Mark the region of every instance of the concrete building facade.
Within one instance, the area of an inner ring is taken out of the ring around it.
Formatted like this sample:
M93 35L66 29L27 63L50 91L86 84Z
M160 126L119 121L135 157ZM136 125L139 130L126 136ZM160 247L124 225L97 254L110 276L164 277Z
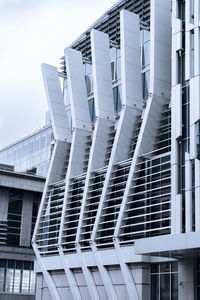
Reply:
M13 167L6 165L0 165L0 300L31 300L35 299L35 282L36 284L34 269L34 253L31 247L31 240L36 220L42 192L44 187L45 178L15 172Z
M200 5L198 0L127 0L118 2L69 47L65 49L62 61L62 71L58 72L55 67L43 63L42 70L55 141L49 169L33 237L33 246L37 259L35 269L37 276L36 300L45 300L50 298L58 300L107 300L125 299L134 300L200 300L200 199L199 188L200 184L199 141L200 132L199 79L200 68L199 53L199 17ZM63 92L60 85L59 77L63 77L64 87Z

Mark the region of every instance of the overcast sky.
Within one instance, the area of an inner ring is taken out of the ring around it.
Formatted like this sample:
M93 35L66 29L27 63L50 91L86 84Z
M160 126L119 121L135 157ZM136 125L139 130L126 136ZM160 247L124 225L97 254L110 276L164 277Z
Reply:
M63 54L64 48L68 46L82 33L99 17L117 1L115 0L0 0L0 148L5 146L23 137L44 125L45 119L45 112L48 108L44 90L40 67L43 62L59 67L59 59Z

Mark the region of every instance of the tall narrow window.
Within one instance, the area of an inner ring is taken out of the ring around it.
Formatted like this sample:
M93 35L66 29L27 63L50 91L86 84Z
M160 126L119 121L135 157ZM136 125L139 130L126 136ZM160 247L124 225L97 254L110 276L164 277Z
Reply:
M200 121L199 121L195 124L196 136L196 155L197 159L199 159L200 161Z
M194 0L190 0L190 23L194 24Z
M143 99L147 99L149 95L149 87L150 75L150 71L146 71L148 72L142 73L142 81L143 95Z
M177 60L177 84L181 83L182 81L182 61L181 50L180 50L176 52Z
M92 65L87 63L85 63L85 77L86 85L87 93L89 96L92 92L93 94L93 84L92 69Z
M193 77L194 75L194 31L193 29L190 33L190 76Z
M10 245L19 245L21 228L22 205L23 197L23 192L20 190L16 190L14 189L9 191L9 197L8 216L8 225L7 240L7 244Z
M94 98L93 98L89 100L88 99L89 110L91 122L94 122L96 117L95 108L94 102Z
M113 83L114 83L121 79L121 51L120 49L115 47L111 47L110 50L111 69L112 79Z
M117 111L121 110L122 106L121 95L121 85L117 86L113 88L113 93L114 107L115 111Z
M178 18L184 21L185 19L185 0L177 0L177 18Z

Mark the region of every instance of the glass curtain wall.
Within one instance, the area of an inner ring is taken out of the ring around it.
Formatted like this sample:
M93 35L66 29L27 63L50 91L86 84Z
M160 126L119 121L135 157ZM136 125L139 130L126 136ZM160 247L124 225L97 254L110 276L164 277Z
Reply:
M178 300L178 263L176 262L171 262L173 263L152 264L151 267L151 300Z
M33 262L28 261L14 260L4 259L0 259L0 293L4 293L25 294L35 294L35 274L33 270Z

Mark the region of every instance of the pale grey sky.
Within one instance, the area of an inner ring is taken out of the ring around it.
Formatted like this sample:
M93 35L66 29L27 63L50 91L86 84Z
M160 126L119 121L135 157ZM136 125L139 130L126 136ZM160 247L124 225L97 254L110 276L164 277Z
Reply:
M63 54L64 48L72 42L82 33L99 17L118 0L30 0L0 0L0 148L5 146L30 133L44 125L45 115L47 107L40 67L43 62L59 66L59 59Z

